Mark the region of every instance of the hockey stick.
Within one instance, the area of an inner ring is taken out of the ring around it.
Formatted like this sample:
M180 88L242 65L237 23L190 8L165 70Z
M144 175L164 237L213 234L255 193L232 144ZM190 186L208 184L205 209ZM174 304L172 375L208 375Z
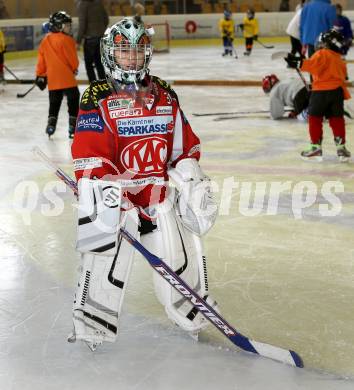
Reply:
M182 295L191 302L194 307L222 333L234 344L245 351L250 352L297 367L303 367L303 363L301 357L294 351L288 350L252 340L241 334L234 328L201 297L162 260L150 252L123 228L120 228L120 232L125 239L140 252L153 268L157 272ZM43 159L59 178L65 182L70 188L75 189L77 195L77 187L75 182L63 171L55 166L45 154L37 147L34 147L34 152Z
M279 52L275 52L271 54L271 58L272 60L282 58L288 57L287 56L289 53L286 51L277 51Z
M300 70L299 68L295 68L296 71L303 82L307 91L310 92L311 90L310 86L307 82L303 74Z
M220 112L208 113L202 114L204 113L198 114L200 113L194 113L191 115L199 117L210 116L230 115L248 115L257 114L268 113L271 111L267 110L261 110L257 111L253 111L229 112Z
M262 46L267 49L272 49L275 47L272 45L266 45L257 39L254 40L257 42Z
M21 81L5 64L4 65L5 70L13 76L16 80Z
M285 51L280 51L272 54L271 57L272 60L281 58L285 59L288 55L289 53ZM310 86L307 82L303 74L300 70L299 68L295 68L295 69L305 86L308 92L312 91L311 90Z
M6 82L13 83L27 84L31 84L35 81L32 79L21 79L16 76L14 72L12 72L4 63L4 66L5 70L13 76L15 80L9 80Z
M36 84L34 84L24 93L17 93L17 98L23 98L33 90L36 86Z

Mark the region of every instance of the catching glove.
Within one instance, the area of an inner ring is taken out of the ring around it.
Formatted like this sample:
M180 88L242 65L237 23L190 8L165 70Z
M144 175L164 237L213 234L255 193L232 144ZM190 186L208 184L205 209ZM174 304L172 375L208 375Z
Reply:
M253 38L254 40L258 40L258 35L254 35Z

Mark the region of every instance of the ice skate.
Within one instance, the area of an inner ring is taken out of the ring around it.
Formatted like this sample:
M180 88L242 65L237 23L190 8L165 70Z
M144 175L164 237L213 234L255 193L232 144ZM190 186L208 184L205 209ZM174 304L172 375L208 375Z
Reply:
M244 56L250 56L251 52L250 51L246 51L242 54L244 54Z
M337 155L340 162L348 162L351 156L351 152L346 149L345 145L340 145L338 146L337 147Z
M68 133L69 139L73 139L74 137L75 130L76 124L76 117L69 116L69 124Z
M187 332L188 335L196 342L200 341L199 340L199 332Z
M307 149L301 152L301 158L306 161L321 161L323 160L322 155L322 150L321 145L317 144L310 144L310 147Z
M6 81L4 77L4 73L2 73L4 72L0 73L0 92L5 92Z
M48 123L46 129L46 134L47 134L49 138L55 133L56 128L57 118L55 117L49 117L48 119Z

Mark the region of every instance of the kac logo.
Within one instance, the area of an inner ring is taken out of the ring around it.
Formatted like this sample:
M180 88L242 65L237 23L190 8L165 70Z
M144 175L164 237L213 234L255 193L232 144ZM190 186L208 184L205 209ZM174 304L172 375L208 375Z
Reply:
M167 140L157 137L152 137L136 141L125 147L121 156L121 161L125 169L135 174L146 175L163 173L167 157Z

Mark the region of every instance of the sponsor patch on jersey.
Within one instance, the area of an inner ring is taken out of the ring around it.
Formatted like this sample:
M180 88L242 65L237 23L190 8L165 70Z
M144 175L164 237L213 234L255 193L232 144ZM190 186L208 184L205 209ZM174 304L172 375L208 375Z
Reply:
M157 106L156 109L156 114L162 115L163 114L172 114L172 106Z
M110 118L114 119L123 117L134 116L140 116L144 113L143 112L142 108L131 108L127 109L123 109L111 111L109 112Z
M118 134L123 137L131 137L141 135L168 134L168 132L172 132L174 128L173 117L168 115L164 116L153 116L140 118L118 119L116 123Z
M89 113L87 114L83 114L78 117L76 131L80 132L81 131L88 131L103 132L104 128L104 124L102 118L96 113Z
M116 99L111 99L107 101L107 106L108 110L124 109L131 108L134 106L134 99L120 99L114 98Z
M88 158L74 159L73 164L74 162L74 171L84 170L102 167L102 160L99 158L93 157Z
M148 138L141 139L131 143L124 148L121 155L121 162L125 169L135 174L144 175L160 174L164 172L167 158L167 142L165 139L157 137L150 137Z

